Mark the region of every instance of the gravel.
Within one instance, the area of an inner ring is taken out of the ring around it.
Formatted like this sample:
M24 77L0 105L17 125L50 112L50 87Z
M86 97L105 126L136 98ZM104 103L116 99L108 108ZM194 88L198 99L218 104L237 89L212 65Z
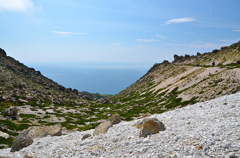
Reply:
M189 106L160 114L153 115L150 117L155 117L163 122L166 126L166 130L150 136L146 138L139 138L139 129L131 125L137 120L129 122L122 121L122 122L111 127L106 134L88 137L82 141L82 137L86 134L90 134L92 135L94 130L90 130L81 132L75 132L65 135L52 137L48 136L44 138L35 139L33 144L17 152L10 153L10 149L0 149L0 156L4 156L16 158L23 157L28 154L30 155L34 155L40 158L67 158L74 157L78 158L93 157L141 157L145 158L149 157L176 158L235 158L240 157L240 93L229 95L218 98L205 102L199 103Z

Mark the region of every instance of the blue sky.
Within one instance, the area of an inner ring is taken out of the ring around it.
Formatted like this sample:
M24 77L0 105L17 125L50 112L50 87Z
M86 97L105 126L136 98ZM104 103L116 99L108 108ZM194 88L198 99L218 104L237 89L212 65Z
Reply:
M174 54L182 55L187 54L194 55L198 52L202 53L211 51L215 49L235 43L240 39L240 0L150 0L0 0L0 47L6 50L7 54L24 63L82 63L109 63L110 65L115 63L147 64L151 65L161 62L166 59L172 62Z

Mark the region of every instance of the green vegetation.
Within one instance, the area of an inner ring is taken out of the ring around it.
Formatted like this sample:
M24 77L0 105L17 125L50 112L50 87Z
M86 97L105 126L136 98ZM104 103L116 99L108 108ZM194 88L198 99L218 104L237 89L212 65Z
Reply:
M32 114L19 114L20 117L32 118L36 118L36 115Z
M1 144L5 144L9 146L7 147L11 147L14 140L14 139L15 138L11 137L8 139L3 138L5 137L0 137L0 140ZM1 148L1 147L0 146L0 148ZM2 146L2 148L3 148L3 147Z
M109 98L113 96L114 95L106 94L92 93L91 93L84 91L82 92L78 92L83 95L87 95L90 99L94 99L94 98L98 99L103 98Z
M22 131L20 130L26 129L32 125L26 124L16 124L12 121L6 120L0 120L0 124L1 124L7 127L8 129L13 130Z

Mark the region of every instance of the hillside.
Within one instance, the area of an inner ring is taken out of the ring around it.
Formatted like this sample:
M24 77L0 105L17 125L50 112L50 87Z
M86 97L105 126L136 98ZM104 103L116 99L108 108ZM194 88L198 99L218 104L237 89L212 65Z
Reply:
M215 49L211 52L204 53L202 54L198 53L194 56L187 55L183 56L174 55L174 61L171 63L167 61L155 64L147 73L136 82L112 98L112 100L121 105L122 116L126 117L129 121L133 117L138 117L140 112L143 114L147 112L154 113L160 113L177 108L179 108L198 102L206 101L212 99L228 94L234 93L240 90L240 41L224 48L223 46L220 50ZM211 66L213 62L215 62L215 66Z
M100 104L110 101L104 98L109 96L107 95L94 94L86 92L78 92L78 90L70 88L66 88L63 86L42 75L40 71L35 71L34 68L30 68L11 57L7 55L3 49L0 49L0 131L7 133L12 137L7 140L3 139L0 135L0 148L4 148L7 144L10 145L19 132L31 126L50 125L61 123L62 126L69 130L76 128L83 130L93 128L99 123L95 123L102 118L108 118L102 114L97 118L92 105L97 102ZM9 109L7 108L17 107L17 110L13 109ZM14 112L18 114L15 116Z
M167 61L155 64L147 73L136 82L118 94L109 98L92 99L100 94L89 94L85 92L78 92L76 89L66 88L51 80L43 76L40 72L28 67L11 57L7 56L4 50L0 49L0 122L0 131L4 132L10 135L10 139L5 140L0 137L0 148L4 148L11 145L12 141L22 130L32 126L51 125L59 123L63 126L66 131L75 130L86 130L94 128L100 123L105 121L112 115L117 113L121 115L124 120L132 120L138 118L147 113L161 113L196 103L205 101L236 92L240 89L240 42L238 42L226 47L203 54L197 53L196 57L187 55L183 56L174 55L174 61L170 63ZM17 106L17 117L10 117L4 110L14 106ZM216 63L212 67L212 62Z

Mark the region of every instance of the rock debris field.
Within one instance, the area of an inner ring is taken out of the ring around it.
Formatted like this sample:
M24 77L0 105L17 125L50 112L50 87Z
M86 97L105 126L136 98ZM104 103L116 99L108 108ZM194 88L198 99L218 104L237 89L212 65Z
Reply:
M235 158L240 157L240 93L237 94L229 95L218 98L205 102L198 103L193 105L167 112L160 114L155 114L149 117L154 117L163 122L166 128L166 130L150 135L145 138L139 136L139 129L132 125L138 120L127 122L123 121L118 124L114 125L104 134L93 136L93 130L91 130L80 132L73 132L66 135L40 138L35 138L33 144L18 151L14 152L10 152L10 148L0 150L0 157L2 156L16 158L22 158L26 155L39 158L68 158L72 157L76 158L97 157L107 157L111 158L116 157L140 157L145 158L149 157L174 158L227 158ZM82 137L86 134L91 134L91 137L82 140Z

